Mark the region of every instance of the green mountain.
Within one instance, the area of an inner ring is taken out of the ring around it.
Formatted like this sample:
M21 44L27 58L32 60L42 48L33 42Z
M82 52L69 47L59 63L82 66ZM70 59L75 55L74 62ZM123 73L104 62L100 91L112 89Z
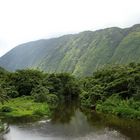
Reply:
M0 67L0 74L3 73L7 72L6 71L4 68Z
M15 69L36 68L44 70L50 73L53 72L69 72L75 75L90 75L96 70L105 65L118 64L124 64L132 62L140 62L140 25L138 24L128 28L123 29L115 27L94 31L87 31L72 35L67 35L57 38L42 40L35 41L19 45L0 58L0 66L4 67L5 69L14 71Z

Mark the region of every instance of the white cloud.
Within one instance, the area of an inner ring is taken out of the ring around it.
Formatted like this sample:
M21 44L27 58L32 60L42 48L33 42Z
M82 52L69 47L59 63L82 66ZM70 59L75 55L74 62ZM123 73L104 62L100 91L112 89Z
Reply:
M94 30L107 27L114 26L126 27L136 23L140 22L140 7L139 9L140 1L138 0L0 0L0 51L0 55L3 55L7 51L18 44L32 40L51 37L59 35L87 30ZM6 42L2 44L1 42Z

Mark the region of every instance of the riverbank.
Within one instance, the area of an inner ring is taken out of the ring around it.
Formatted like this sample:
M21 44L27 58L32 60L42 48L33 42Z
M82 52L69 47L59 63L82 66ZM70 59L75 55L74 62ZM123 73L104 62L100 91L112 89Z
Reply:
M0 104L0 117L1 119L12 118L13 120L18 118L19 119L28 119L32 118L32 120L35 120L41 118L50 117L52 112L50 109L48 104L44 102L42 103L35 102L30 96L26 96L24 97L20 97L8 100L8 102L3 103L5 104ZM106 114L114 115L119 117L131 119L135 119L140 120L140 102L133 101L133 99L129 100L122 100L119 98L115 97L111 97L106 100L107 101L101 102L101 101L96 104L95 110L98 112L100 112ZM86 109L89 110L89 108Z
M72 139L79 140L77 139L83 140L87 139L91 140L96 139L100 139L109 140L107 139L116 140L127 140L125 139L139 140L140 134L140 121L119 118L112 115L105 115L101 113L98 113L94 111L82 110L78 108L73 104L72 104L68 106L64 104L62 104L59 109L55 110L51 117L51 121L43 119L44 120L33 122L25 122L19 123L19 119L12 123L10 123L10 132L4 136L5 140L21 140L28 139L26 140L34 139L41 140L45 138L46 139Z
M123 100L118 97L114 96L109 97L107 100L106 100L103 102L98 102L96 106L96 111L101 112L105 114L112 114L119 117L123 118L134 119L140 120L140 103L139 101L135 101L133 98L129 99Z
M5 104L0 104L0 117L3 118L17 118L28 117L37 118L42 117L46 117L50 116L50 111L47 103L40 103L34 102L34 100L30 97L19 97L17 98L11 99L4 103Z
M121 97L113 95L111 96L107 99L105 101L101 100L97 102L95 103L97 104L91 105L89 104L88 106L83 103L82 105L81 103L81 108L83 108L85 110L96 111L98 113L103 113L104 115L108 114L106 115L113 115L117 117L122 118L129 119L140 120L140 101L135 101L133 98L129 99L124 99L126 100L119 98Z
M140 120L140 64L131 63L128 65L115 65L108 67L107 66L93 73L93 76L88 77L82 80L82 88L83 90L80 96L81 105L87 108L108 114L112 114L120 117L132 119L136 119Z
M60 103L73 101L75 99L79 99L77 103L81 102L79 106L84 107L87 109L95 110L107 114L112 114L120 117L132 119L140 119L140 64L132 64L121 66L117 65L110 67L106 67L94 72L92 76L86 77L77 78L68 73L50 74L35 70L21 70L14 72L5 72L1 75L0 80L1 83L0 88L1 93L0 98L0 102L5 104L0 106L0 114L1 118L28 118L32 117L37 118L49 116L50 117L54 110L51 108L58 108L58 104Z

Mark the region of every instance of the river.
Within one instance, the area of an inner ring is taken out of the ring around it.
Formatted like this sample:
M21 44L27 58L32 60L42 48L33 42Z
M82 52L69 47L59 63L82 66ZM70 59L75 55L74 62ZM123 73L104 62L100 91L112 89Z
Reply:
M75 106L69 105L62 106L61 104L61 107L57 108L54 112L51 120L43 120L35 122L29 122L27 121L23 123L19 123L19 120L10 123L10 131L1 138L1 140L139 140L140 138L140 123L139 121L129 120L120 119L116 117L112 116L108 116L101 114L99 114L93 111L93 112L84 111Z

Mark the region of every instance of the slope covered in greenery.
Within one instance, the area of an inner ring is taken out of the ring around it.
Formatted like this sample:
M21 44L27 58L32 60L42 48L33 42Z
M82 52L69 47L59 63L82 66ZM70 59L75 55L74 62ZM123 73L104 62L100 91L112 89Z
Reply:
M44 70L50 73L55 72L69 72L77 76L90 75L96 70L106 65L114 64L115 63L120 64L124 64L132 62L140 62L140 25L134 25L133 27L124 29L119 28L115 27L94 31L88 31L73 35L67 35L57 38L50 39L46 40L41 40L27 43L20 45L13 49L2 57L0 59L0 65L8 70L12 70L13 71L18 69L33 68Z

